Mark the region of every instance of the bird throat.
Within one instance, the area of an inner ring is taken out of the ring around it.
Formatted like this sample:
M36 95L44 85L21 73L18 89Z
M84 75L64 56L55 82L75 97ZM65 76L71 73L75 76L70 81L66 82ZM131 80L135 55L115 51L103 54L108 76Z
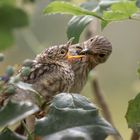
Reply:
M75 93L80 93L85 85L86 83L89 72L97 65L94 66L93 63L92 63L88 60L82 60L82 59L76 62L74 62L70 65L72 65L72 68L75 74L74 84L70 90L70 92Z

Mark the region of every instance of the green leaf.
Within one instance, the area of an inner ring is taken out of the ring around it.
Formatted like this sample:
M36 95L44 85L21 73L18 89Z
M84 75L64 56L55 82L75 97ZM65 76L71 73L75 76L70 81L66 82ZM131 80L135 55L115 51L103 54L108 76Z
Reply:
M15 6L6 5L2 5L4 6L0 6L0 22L1 20L0 24L0 28L5 29L11 29L19 27L23 27L27 25L28 25L28 17L27 15L22 9L14 7Z
M136 2L136 6L140 8L140 0L137 0Z
M15 5L16 1L17 0L0 0L0 6L3 5Z
M131 19L131 18L133 15L134 14L137 12L138 12L139 9L137 8L134 1L123 1L121 2L112 4L111 8L112 9L108 11L104 11L103 16L103 17L107 22L108 23L112 21L116 21L120 20Z
M90 137L94 136L96 140L98 139L98 135L100 135L100 137L105 137L109 134L115 134L117 133L115 129L98 114L98 110L95 105L90 102L84 97L78 94L74 94L62 93L56 96L55 96L50 106L47 116L37 121L35 128L35 134L41 136L45 137L45 136L56 133L56 134L60 136L61 134L65 137L68 134L70 137L71 132L77 130L77 132L84 133Z
M14 41L14 37L12 33L12 29L20 27L24 27L24 26L28 25L28 16L22 9L18 8L15 7L9 4L10 5L6 4L2 4L4 5L0 5L0 50L4 50L13 45ZM11 2L7 0L6 0L5 2Z
M105 21L101 21L101 30L103 30L110 22L111 21L103 20Z
M75 16L69 21L68 25L67 34L69 40L70 38L74 37L73 43L77 43L79 40L81 34L84 29L93 19L93 17L92 16L88 16L80 17Z
M7 106L2 107L0 110L0 127L5 127L5 126L13 124L20 120L21 120L26 117L38 111L38 107L30 102L22 102L22 101L18 103L10 101L5 105Z
M92 12L80 7L67 2L62 2L56 1L51 3L44 9L44 13L47 14L54 14L58 13L65 14L75 15L79 16L88 15L94 16L100 19L103 19L94 12Z
M23 81L20 81L16 83L15 84L17 87L26 91L30 91L36 93L36 91L32 88L32 84L21 82ZM13 84L15 83L11 83Z
M0 28L0 51L3 50L4 50L8 48L13 45L14 41L14 39L11 31L9 30L5 30Z
M7 128L8 129L4 129L1 133L0 131L0 140L27 140L25 137L21 136L20 135L16 133L11 131L11 130Z
M120 2L122 0L101 0L99 3L100 10L107 10L112 4Z
M69 40L70 38L74 37L73 43L77 43L79 40L80 36L84 29L94 18L93 16L81 16L83 17L79 16L73 16L75 17L71 17L73 18L69 21L67 29L67 35ZM85 9L92 10L98 5L96 4L98 3L94 2L88 1L90 2L86 2L82 4L81 3L81 7L84 7Z
M111 131L113 131L109 128L105 126L105 127L103 126L101 127L97 125L93 126L86 126L78 127L74 127L60 131L51 135L44 137L43 136L43 140L90 140L88 139L93 140L105 140L108 134L110 134ZM114 134L114 132L111 133Z
M127 111L126 116L125 115L128 125L128 127L131 128L135 131L140 134L140 92L135 98L129 101L129 103Z
M135 2L133 1L126 1L124 2L116 3L111 6L111 10L109 11L105 11L104 14L104 18L107 20L119 20L128 19L134 14L137 12L138 12L138 8L135 6Z

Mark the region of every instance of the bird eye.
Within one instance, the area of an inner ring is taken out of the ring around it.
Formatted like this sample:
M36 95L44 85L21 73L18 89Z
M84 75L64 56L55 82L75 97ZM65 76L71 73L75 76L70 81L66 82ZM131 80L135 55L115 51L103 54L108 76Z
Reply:
M63 49L59 52L63 55L67 52L65 49Z
M106 55L104 54L99 54L99 57L104 57Z
M93 38L91 38L90 40L92 43L93 39Z

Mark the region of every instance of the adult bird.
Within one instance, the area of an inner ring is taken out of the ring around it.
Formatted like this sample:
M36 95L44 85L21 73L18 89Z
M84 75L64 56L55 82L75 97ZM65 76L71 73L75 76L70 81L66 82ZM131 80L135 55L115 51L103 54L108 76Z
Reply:
M76 93L80 93L86 83L89 72L93 69L99 64L106 62L106 61L109 57L112 51L112 46L110 42L106 37L97 35L93 37L84 42L78 44L74 44L69 47L69 53L72 55L84 55L84 57L82 57L79 59L71 60L72 69L73 69L75 75L74 82L73 86L71 87L70 92Z

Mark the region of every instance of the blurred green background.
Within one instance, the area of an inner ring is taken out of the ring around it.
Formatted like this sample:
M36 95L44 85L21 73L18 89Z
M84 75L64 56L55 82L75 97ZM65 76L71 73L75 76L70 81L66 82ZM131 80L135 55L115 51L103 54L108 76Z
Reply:
M104 35L110 40L113 46L113 52L108 61L104 64L97 66L95 70L97 76L101 87L110 109L114 121L116 126L122 135L125 140L130 138L131 131L128 127L124 116L126 112L129 100L133 98L140 90L140 82L137 74L137 70L140 58L139 52L140 52L140 21L125 21L123 22L116 22L109 24L101 33L100 26L98 26L96 34ZM25 8L31 13L30 26L26 28L19 29L14 31L14 33L16 40L16 44L9 49L4 51L5 57L5 61L0 64L0 74L2 74L8 65L12 65L21 64L24 59L29 58L34 58L36 53L40 52L42 49L51 45L64 43L67 39L66 34L67 23L72 16L61 15L57 15L47 16L43 15L42 10L47 4L46 0L36 2L38 3L35 6L31 5ZM89 80L86 85L82 93L83 94L91 99L95 104L96 102L93 96L91 89L90 80ZM86 32L86 30L82 35L82 36L80 41L84 41Z

